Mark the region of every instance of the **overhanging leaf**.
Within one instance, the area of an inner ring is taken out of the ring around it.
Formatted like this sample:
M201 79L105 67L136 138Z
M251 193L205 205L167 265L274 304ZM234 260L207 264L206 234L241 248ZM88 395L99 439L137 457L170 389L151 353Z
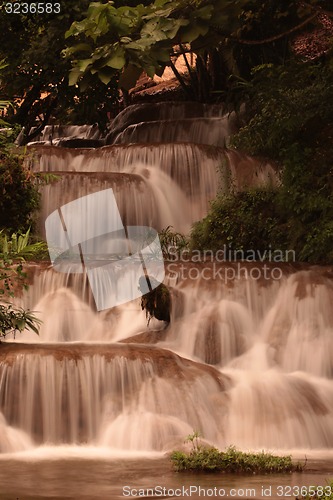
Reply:
M78 64L79 68L81 72L85 72L89 65L92 64L93 60L91 58L89 59L84 59L79 61Z
M124 49L120 48L114 53L113 53L106 63L106 66L108 66L115 69L122 69L126 63L125 53Z
M70 71L69 76L69 86L71 86L75 85L82 74L81 70L78 68L74 68Z
M106 68L105 68L102 70L98 71L98 76L101 81L106 85L108 85L115 73L115 72Z

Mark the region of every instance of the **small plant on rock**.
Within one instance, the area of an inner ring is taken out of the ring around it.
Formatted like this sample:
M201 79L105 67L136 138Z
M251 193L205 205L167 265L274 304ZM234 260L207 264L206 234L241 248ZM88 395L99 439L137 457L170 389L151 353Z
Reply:
M174 465L176 471L213 472L242 473L281 473L298 471L299 472L303 470L303 466L298 463L294 464L290 456L275 456L269 453L264 452L254 453L245 453L232 446L228 447L225 451L221 451L214 447L210 447L202 445L199 440L200 434L196 431L187 437L186 441L192 442L192 449L187 453L180 451L174 451L171 455L171 459Z

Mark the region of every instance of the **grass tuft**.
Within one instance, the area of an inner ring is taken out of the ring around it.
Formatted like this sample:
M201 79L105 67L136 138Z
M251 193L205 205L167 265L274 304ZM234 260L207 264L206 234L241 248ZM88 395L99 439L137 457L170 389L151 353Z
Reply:
M293 463L291 456L276 456L266 452L252 453L246 453L238 450L233 446L228 447L225 451L221 451L214 447L207 447L200 444L198 439L199 435L197 432L189 436L186 441L192 442L192 449L187 453L180 451L174 451L170 457L176 471L191 471L237 473L274 473L301 472L305 467L299 463Z

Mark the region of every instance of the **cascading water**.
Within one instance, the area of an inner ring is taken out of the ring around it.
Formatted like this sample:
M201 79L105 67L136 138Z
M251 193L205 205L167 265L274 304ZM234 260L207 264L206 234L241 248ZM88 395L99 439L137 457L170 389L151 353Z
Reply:
M228 117L217 118L210 118L182 119L151 122L143 122L138 124L130 125L114 139L114 144L149 143L156 142L160 143L177 142L195 142L193 143L212 145L222 147L226 144L226 140L229 135L228 122Z
M71 137L89 139L99 139L100 133L97 125L66 126L56 125L48 125L44 127L44 128L42 133L39 138L42 141L47 141L51 138L56 139L64 137Z
M74 172L54 172L58 179L42 188L42 208L40 214L40 233L44 233L43 227L47 216L59 207L76 199L105 189L112 188L124 223L128 225L147 225L160 230L169 225L176 227L178 231L188 232L191 222L195 220L199 210L196 205L187 199L186 195L172 179L160 170L137 164L132 169L132 173L117 173L95 172L88 173ZM174 205L168 196L168 192L172 192L177 196L178 206Z
M227 283L219 281L210 282L183 277L181 266L168 263L174 267L167 278L171 281L173 272L180 274L172 289L177 291L181 306L162 342L158 340L157 321L151 325L151 338L146 337L145 342L157 342L157 348L137 343L135 335L146 330L145 321L138 302L98 314L88 304L82 275L64 287L68 276L47 268L38 275L29 289L43 323L38 344L15 349L3 348L0 380L2 397L1 406L6 421L35 441L35 445L42 442L61 443L66 442L98 444L129 450L164 450L181 439L191 429L200 429L205 437L221 447L232 443L243 448L332 448L333 388L330 378L332 371L332 340L333 318L327 305L332 291L331 279L310 270L291 272L285 269L281 279L265 283L249 278ZM299 350L287 344L294 342L295 333L299 332ZM31 334L17 340L35 340ZM227 264L220 264L220 268L228 270ZM122 343L128 336L131 343ZM83 340L84 345L71 343ZM64 342L54 346L49 342ZM193 359L192 365L183 359Z
M272 262L269 268L269 279L257 278L255 263L242 263L241 272L237 274L237 263L215 262L180 262L166 261L166 282L170 287L173 304L169 329L161 330L161 322L152 319L148 328L139 300L97 313L90 288L85 275L55 272L49 265L31 266L28 273L31 281L29 292L16 300L18 304L38 311L42 324L39 337L25 333L0 348L0 452L13 452L48 444L55 447L65 444L88 445L126 451L164 451L177 447L193 429L199 429L206 439L220 447L232 444L245 448L320 449L333 447L333 386L332 382L333 318L330 308L333 293L332 280L325 269L302 269ZM237 154L220 149L228 135L228 120L217 113L199 119L186 116L172 124L179 128L162 137L174 118L173 111L168 115L164 106L162 124L152 121L139 126L130 122L143 111L137 109L115 122L122 140L174 140L182 127L186 143L114 145L96 149L71 149L34 145L30 168L56 174L59 179L44 187L41 225L52 211L76 198L112 187L125 225L145 225L160 229L172 225L176 230L187 231L193 221L203 216L217 191L218 169L222 169L223 189L278 182L274 169ZM198 126L210 139L207 145L193 143L198 137Z
M201 407L195 407L194 403L197 397L205 402L205 406L211 406L210 398L222 388L222 376L211 374L193 363L183 361L175 355L150 346L138 349L130 345L74 346L62 346L56 349L46 344L33 350L24 348L19 358L11 359L10 355L1 368L1 380L4 387L15 387L15 391L2 391L1 407L8 421L34 438L35 443L107 443L110 447L161 450L166 444L163 435L170 440L183 437L182 431L203 425L213 440L219 435L217 414L212 415L208 422ZM123 423L132 416L142 420L141 439L134 439L137 428L132 432L122 433ZM173 387L172 379L176 375L182 380L177 389ZM169 435L162 426L166 421L173 430ZM152 437L145 441L145 429ZM113 443L112 437L113 431L118 439Z

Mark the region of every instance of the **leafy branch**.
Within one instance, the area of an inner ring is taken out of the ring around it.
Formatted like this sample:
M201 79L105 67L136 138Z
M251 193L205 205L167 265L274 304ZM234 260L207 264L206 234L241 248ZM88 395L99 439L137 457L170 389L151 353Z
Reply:
M35 314L29 310L27 311L21 308L14 308L14 306L10 304L0 304L0 337L5 338L7 335L12 334L15 336L17 332L21 332L26 329L30 330L39 335L39 327L41 323L41 320L35 316Z

